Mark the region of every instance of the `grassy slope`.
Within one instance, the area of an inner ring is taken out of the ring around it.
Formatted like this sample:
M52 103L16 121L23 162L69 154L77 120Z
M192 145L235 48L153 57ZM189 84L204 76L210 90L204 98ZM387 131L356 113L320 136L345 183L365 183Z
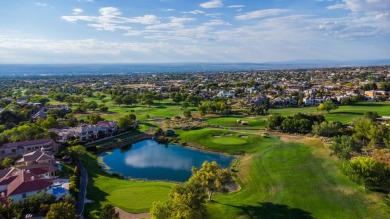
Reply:
M338 171L339 161L328 157L328 152L319 141L313 141L306 144L286 143L274 138L265 139L260 137L250 137L257 148L249 147L246 151L252 151L251 155L241 160L239 174L245 183L240 191L226 195L216 195L213 203L208 206L211 218L236 218L240 215L244 218L308 218L312 217L319 218L386 218L380 213L376 213L377 207L369 198L377 196L372 193L364 194L360 187L350 181ZM214 141L212 136L206 139L211 130L199 130L181 134L186 141L200 139L197 143ZM223 144L218 145L213 143L211 148L224 150L227 146ZM239 146L236 150L242 150Z
M151 206L152 202L166 200L172 184L164 182L152 182L136 181L124 180L112 177L112 176L104 171L98 166L94 156L89 154L83 158L83 163L88 171L89 177L87 194L87 198L95 202L86 205L86 212L91 212L91 217L96 217L97 208L99 209L106 203L110 203L126 211L136 213L147 212Z
M377 103L365 102L363 103L359 103L352 106L341 106L337 109L332 111L328 114L325 114L326 119L332 121L337 120L344 123L348 123L352 121L356 117L364 115L364 112L371 111L376 111L379 115L384 116L390 116L390 102L379 102ZM283 115L293 115L300 112L305 113L318 112L316 107L306 107L302 108L292 108L270 109L268 112L272 114L279 113Z

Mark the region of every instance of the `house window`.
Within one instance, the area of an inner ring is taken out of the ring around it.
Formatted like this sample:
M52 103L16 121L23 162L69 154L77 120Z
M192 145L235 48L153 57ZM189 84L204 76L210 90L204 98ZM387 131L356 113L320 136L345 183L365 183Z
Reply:
M1 151L1 154L5 154L5 151Z
M26 198L26 193L23 193L22 196L22 198Z
M30 149L32 148L27 148L28 151L32 150Z
M12 152L15 153L16 151L16 149L12 149Z

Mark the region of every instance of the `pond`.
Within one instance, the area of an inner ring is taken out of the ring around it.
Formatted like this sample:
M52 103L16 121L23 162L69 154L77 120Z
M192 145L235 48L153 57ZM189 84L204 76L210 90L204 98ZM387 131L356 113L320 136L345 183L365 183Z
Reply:
M117 149L104 153L100 155L100 160L102 160L106 168L111 172L118 173L125 177L150 180L164 180L182 182L187 181L191 175L191 169L193 166L200 168L204 161L216 161L222 168L227 168L235 157L222 154L211 153L192 149L175 145L164 145L150 139L151 140L144 140L133 144L127 149L129 150Z

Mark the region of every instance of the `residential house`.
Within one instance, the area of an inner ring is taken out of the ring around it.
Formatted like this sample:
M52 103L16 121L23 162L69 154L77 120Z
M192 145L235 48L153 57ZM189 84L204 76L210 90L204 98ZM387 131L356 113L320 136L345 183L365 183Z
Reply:
M21 169L14 168L10 169L3 170L6 174L2 173L2 178L0 178L0 199L10 199L15 202L23 200L31 196L40 192L45 192L52 193L53 179L48 178L46 177L42 177L42 174L37 174L37 170L35 170L35 173L28 169Z
M95 125L85 125L85 124L67 129L50 129L49 131L55 132L58 136L58 141L61 142L66 142L66 141L71 139L72 138L79 138L81 142L82 141L87 141L97 139L99 136L100 127L99 127Z
M228 98L234 98L235 96L235 91L233 90L228 91L224 90L221 90L217 95L217 97Z
M103 121L99 121L96 125L96 127L98 127L100 132L101 132L106 136L111 136L118 130L117 123L116 121L109 121L105 120Z
M270 101L272 106L277 108L291 106L297 106L298 102L296 99L292 98L276 98Z
M16 164L22 164L26 166L28 166L34 164L55 164L55 159L51 152L47 152L43 150L39 151L35 151L25 154L24 154L22 158L16 161Z
M251 88L245 88L245 93L250 94L254 94L258 92L258 89L253 87Z
M41 150L53 152L57 150L57 145L55 141L51 139L40 139L36 140L26 141L21 142L7 143L0 147L0 158L7 156L23 155L34 151L41 151Z

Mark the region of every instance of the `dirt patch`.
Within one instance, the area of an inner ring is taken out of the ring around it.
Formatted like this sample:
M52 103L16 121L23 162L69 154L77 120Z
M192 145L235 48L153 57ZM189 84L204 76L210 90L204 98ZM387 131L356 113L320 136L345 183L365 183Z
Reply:
M213 135L212 137L216 138L220 138L222 136L218 135Z
M241 135L238 137L245 139L249 138L248 137L247 135Z
M115 207L115 209L118 213L119 211L119 215L121 219L139 219L146 218L150 218L152 217L148 214L150 213L143 213L135 214L126 212L119 208Z
M232 136L231 132L230 134L224 134L224 136Z
M249 175L249 173L252 161L253 156L251 155L247 155L243 157L242 157L239 162L237 170L238 168L239 172L238 170L237 175L241 180L243 184L247 183Z

